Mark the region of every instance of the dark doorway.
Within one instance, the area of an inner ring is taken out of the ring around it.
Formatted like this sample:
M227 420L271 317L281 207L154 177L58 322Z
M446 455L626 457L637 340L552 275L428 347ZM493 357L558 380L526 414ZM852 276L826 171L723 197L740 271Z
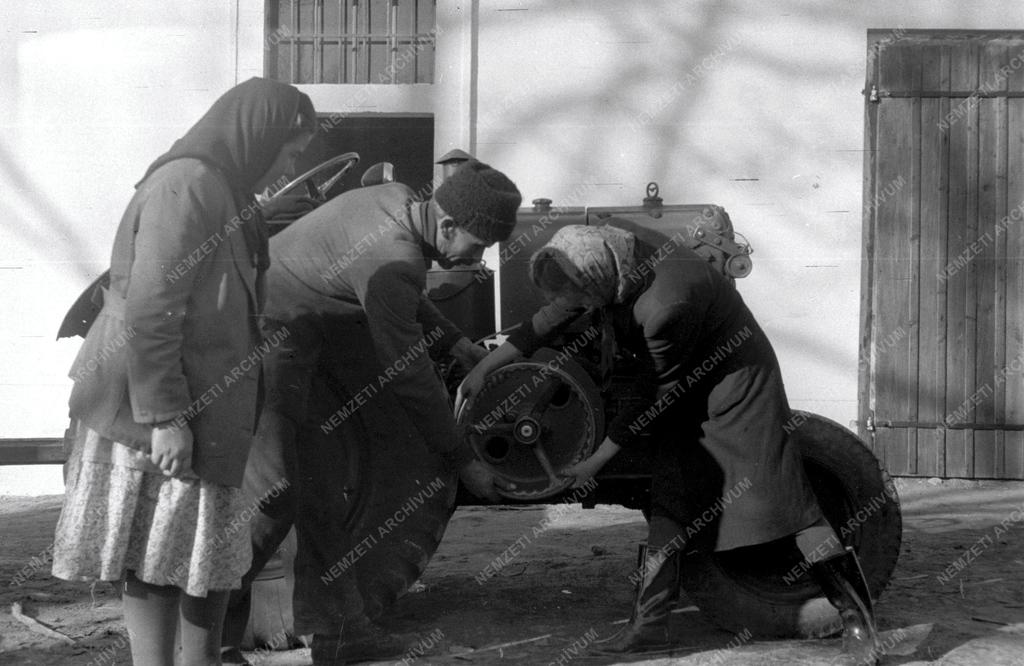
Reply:
M395 168L395 179L408 186L421 197L429 196L435 158L433 154L434 117L409 115L393 116L382 114L340 117L330 114L321 114L321 131L300 158L295 173L300 173L334 156L354 151L360 155L359 164L339 182L333 195L359 186L359 177L371 164L384 161L391 162Z

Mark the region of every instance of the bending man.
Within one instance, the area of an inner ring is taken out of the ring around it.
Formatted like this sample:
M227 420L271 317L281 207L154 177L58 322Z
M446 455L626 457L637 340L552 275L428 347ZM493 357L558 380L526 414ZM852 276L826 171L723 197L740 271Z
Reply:
M354 576L347 570L325 583L322 575L346 552L350 536L330 527L337 522L329 507L344 503L339 474L299 432L308 423L311 381L315 374L341 385L361 418L397 402L407 418L375 419L386 424L367 436L375 438L406 438L410 422L428 448L441 456L474 495L497 500L492 473L474 458L468 444L459 436L444 387L435 372L425 348L448 350L468 368L486 354L444 318L425 296L426 268L433 260L443 268L477 263L486 247L510 236L522 195L504 174L475 160L464 165L436 189L430 201L418 202L408 187L395 183L353 190L336 197L272 237L264 335L279 342L263 360L267 396L246 474L246 490L250 498L263 500L262 512L252 521L254 562L233 602L225 632L225 662L241 656L237 650L248 615L248 586L295 523L299 543L295 564L294 621L297 635L313 634L313 658L316 665L401 655L407 646L396 637L388 635L366 618ZM363 391L351 388L353 376L386 377ZM337 428L348 413L318 425L323 429ZM366 348L370 357L354 358L351 348ZM288 485L282 493L267 493L276 485Z

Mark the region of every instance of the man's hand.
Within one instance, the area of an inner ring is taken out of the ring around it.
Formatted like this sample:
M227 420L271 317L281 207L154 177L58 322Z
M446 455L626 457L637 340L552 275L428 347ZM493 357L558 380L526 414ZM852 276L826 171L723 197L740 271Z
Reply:
M150 460L161 469L164 475L180 478L186 474L191 474L191 462L193 446L193 436L190 429L187 425L178 426L171 423L155 426L152 431Z
M459 478L469 491L476 496L494 502L500 501L501 497L497 491L498 486L504 490L513 490L515 486L495 476L491 470L478 460L473 459L459 470Z
M477 360L457 390L455 404L455 413L458 414L464 402L474 397L483 389L485 380L489 374L521 357L519 350L513 345L507 341L491 352L479 348L483 353ZM453 353L458 344L452 346ZM478 346L469 343L473 348Z
M450 352L455 359L463 373L467 374L484 358L488 355L488 351L481 346L473 344L469 339L463 336L457 340L455 344L450 348Z
M465 402L481 392L483 388L486 374L482 366L478 366L469 372L460 384L457 390L454 405L454 413L458 415L462 407Z

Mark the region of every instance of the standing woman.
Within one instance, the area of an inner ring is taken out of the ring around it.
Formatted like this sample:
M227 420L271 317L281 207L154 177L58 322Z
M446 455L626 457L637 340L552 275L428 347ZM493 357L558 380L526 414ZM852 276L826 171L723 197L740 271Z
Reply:
M220 632L229 590L237 586L250 561L250 536L242 514L247 507L240 488L257 412L261 342L257 319L263 303L263 274L268 265L267 234L254 194L289 177L296 157L307 146L315 130L315 112L308 97L289 85L253 78L227 91L173 147L149 167L127 208L115 236L108 287L103 292L103 307L88 333L69 375L76 381L70 399L70 416L78 422L75 443L68 463L66 496L55 534L53 574L63 579L124 581L123 602L133 661L140 666L173 665L176 630L180 629L183 664L219 664Z
M645 399L618 413L608 427L606 438L590 457L565 471L578 488L595 475L621 448L640 445L644 431L653 435L652 508L645 562L630 623L603 648L613 652L628 652L667 646L668 611L678 595L678 559L685 546L721 551L768 542L792 535L810 565L809 569L843 619L845 647L857 663L874 662L877 644L868 591L852 551L847 552L822 514L803 469L802 457L785 430L791 416L778 363L770 342L732 284L707 261L684 246L674 247L667 258L629 232L614 226L569 225L559 230L531 259L530 277L549 303L472 370L459 388L458 403L480 391L486 374L524 354L529 355L587 310L598 310L604 348L614 343L634 356L642 370ZM709 525L700 517L715 505L723 508Z

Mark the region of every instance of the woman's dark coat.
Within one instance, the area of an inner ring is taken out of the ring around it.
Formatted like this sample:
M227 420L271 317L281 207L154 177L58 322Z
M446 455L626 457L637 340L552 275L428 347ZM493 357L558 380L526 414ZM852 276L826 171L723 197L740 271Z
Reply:
M794 425L774 350L735 287L706 260L683 245L662 246L662 253L638 241L632 265L618 267L619 279L636 281L626 300L611 307L617 345L636 355L645 372L646 401L627 412L620 412L608 427L607 435L623 448L653 442L652 511L679 521L689 544L724 550L766 542L794 533L814 522L821 514L803 470L801 457L788 434ZM575 316L548 305L508 340L528 354Z
M253 78L224 94L188 133L148 169L120 221L112 251L109 288L104 292L103 307L89 331L69 374L76 381L70 399L70 415L105 437L143 451L149 451L153 424L171 421L190 427L194 438L192 468L200 478L222 485L241 486L256 419L261 359L276 342L261 340L257 317L262 306L261 273L267 262L266 234L251 188L269 168L286 141L295 134L298 111L313 112L307 97L291 86Z

